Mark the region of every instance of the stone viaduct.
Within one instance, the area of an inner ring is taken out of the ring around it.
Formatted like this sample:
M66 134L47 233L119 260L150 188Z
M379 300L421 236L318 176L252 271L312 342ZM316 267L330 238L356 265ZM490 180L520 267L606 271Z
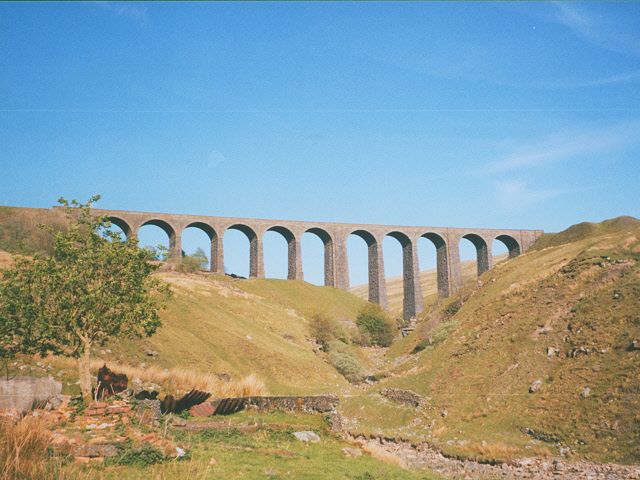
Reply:
M386 308L387 304L382 241L387 236L393 237L400 243L403 253L403 318L410 318L423 310L423 297L418 279L419 271L417 251L418 240L423 237L431 241L435 247L437 260L437 280L439 296L446 297L458 290L462 283L459 249L460 239L465 238L474 243L477 253L478 276L492 267L492 243L495 238L505 244L509 252L509 257L514 257L527 250L543 232L539 230L524 230L430 227L334 223L330 222L316 222L155 213L96 209L97 214L106 216L128 236L136 235L142 226L155 225L165 231L170 241L170 256L175 258L181 255L181 236L185 228L194 227L203 230L211 240L211 272L224 274L224 261L223 240L224 232L230 229L239 230L248 237L250 244L250 277L264 278L262 238L267 231L275 231L284 237L288 245L288 279L303 280L300 240L303 234L309 232L319 237L324 245L324 285L349 290L349 275L346 240L351 234L361 237L368 245L369 300Z

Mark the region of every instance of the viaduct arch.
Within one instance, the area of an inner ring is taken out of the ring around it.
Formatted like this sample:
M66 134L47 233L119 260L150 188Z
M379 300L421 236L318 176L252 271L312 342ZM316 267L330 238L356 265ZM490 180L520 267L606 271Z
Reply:
M544 231L541 230L491 229L356 224L238 218L95 209L95 213L108 217L112 223L120 228L127 237L136 236L142 226L151 224L161 228L168 234L170 245L170 257L179 258L182 252L181 243L182 232L187 228L197 228L205 232L211 241L211 272L224 274L224 252L222 238L227 230L232 229L242 231L250 241L250 277L264 278L264 261L262 241L265 232L272 231L281 234L287 242L288 260L288 279L304 280L300 242L303 234L310 233L320 238L324 246L324 285L346 290L350 287L346 243L349 235L357 235L366 242L368 251L368 266L369 300L386 308L387 301L382 240L388 236L396 239L402 247L403 277L403 318L411 318L424 309L419 279L418 242L420 238L427 238L436 248L436 260L438 293L440 297L447 297L456 292L462 284L459 250L459 244L462 239L468 239L476 247L478 276L492 267L492 244L495 239L507 246L510 258L516 257L527 250Z

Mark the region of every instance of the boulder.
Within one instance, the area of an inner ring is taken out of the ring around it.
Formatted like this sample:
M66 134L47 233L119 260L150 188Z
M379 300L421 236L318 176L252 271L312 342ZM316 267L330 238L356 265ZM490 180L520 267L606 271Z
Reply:
M320 437L314 432L312 431L302 431L298 432L294 432L293 434L296 438L298 440L302 442L309 443L307 442L316 443L321 441Z
M358 448L350 447L346 447L342 449L342 453L347 457L353 458L362 456L362 451Z
M536 380L530 385L529 389L529 393L535 393L539 391L542 385L542 381L540 380Z
M62 384L54 380L51 376L44 378L39 378L27 376L18 376L8 380L5 378L0 379L0 409L14 409L21 412L25 412L31 409L35 405L40 405L45 404L61 394Z

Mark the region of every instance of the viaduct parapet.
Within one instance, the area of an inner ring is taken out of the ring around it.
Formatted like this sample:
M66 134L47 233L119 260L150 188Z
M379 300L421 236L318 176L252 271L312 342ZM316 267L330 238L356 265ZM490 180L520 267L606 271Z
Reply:
M423 298L419 281L419 271L417 250L418 240L423 237L431 241L436 248L438 293L440 297L447 297L458 290L462 283L459 244L462 238L470 240L476 248L478 276L492 267L492 243L497 239L507 246L510 258L526 251L544 231L526 230L384 225L256 219L231 217L205 216L95 209L97 214L106 216L128 236L137 236L138 230L145 225L155 225L165 231L170 241L170 256L176 258L182 254L181 239L184 229L193 227L200 229L207 234L211 242L211 272L224 274L224 255L222 238L228 229L243 231L250 243L250 277L264 278L264 263L262 241L264 234L269 231L275 231L284 237L288 245L288 279L303 280L300 242L302 235L308 232L319 237L324 245L324 285L346 290L350 289L347 251L347 239L351 234L361 237L368 245L369 300L386 308L387 303L382 242L386 236L394 237L400 243L403 253L403 284L404 288L403 313L404 318L411 318L423 310Z

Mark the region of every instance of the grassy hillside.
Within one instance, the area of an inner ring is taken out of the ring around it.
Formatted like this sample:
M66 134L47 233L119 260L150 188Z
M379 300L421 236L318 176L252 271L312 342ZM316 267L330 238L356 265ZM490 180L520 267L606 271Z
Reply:
M640 353L631 343L640 339L640 221L626 217L545 236L532 251L498 266L481 277L482 288L466 291L425 314L416 333L396 343L387 354L387 378L362 395L345 399L344 412L353 418L352 429L431 441L448 453L489 459L559 452L561 445L564 453L601 461L640 462ZM425 406L417 409L390 402L379 395L381 389L390 387L413 390L426 398ZM528 393L534 380L542 382L539 392Z
M167 311L162 314L164 325L155 336L142 342L127 342L118 348L128 363L150 362L143 352L152 349L160 354L151 361L163 367L182 367L206 372L227 373L234 377L254 373L265 382L271 393L305 393L334 391L346 385L345 379L334 370L315 349L315 343L309 336L309 318L316 313L324 313L352 325L357 312L364 302L351 294L328 287L318 287L299 281L271 280L237 280L224 276L163 273L162 278L171 284L174 295Z

